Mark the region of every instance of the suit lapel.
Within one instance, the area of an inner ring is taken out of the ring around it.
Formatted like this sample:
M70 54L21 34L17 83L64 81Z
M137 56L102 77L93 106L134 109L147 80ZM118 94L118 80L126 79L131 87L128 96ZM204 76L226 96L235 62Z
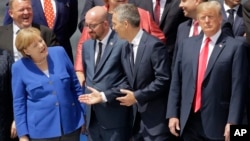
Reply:
M163 20L161 19L165 19L165 18L167 15L169 11L169 10L174 2L171 1L173 0L167 0L165 4L164 8L160 22L160 27L161 25ZM177 0L175 0L175 1L176 1ZM165 23L164 22L164 24L165 24Z
M39 16L41 20L42 18L45 24L46 23L47 26L47 20L46 20L44 12L42 7L42 3L43 1L32 0L32 4L33 10L35 10L36 13L39 13L37 14L34 13L34 16Z
M113 31L112 32L109 38L106 46L102 56L99 63L96 67L95 73L97 74L101 69L105 63L106 61L109 57L110 53L111 53L114 46L116 40L115 39L114 35L115 35Z
M238 10L236 14L235 20L234 21L233 29L235 36L236 34L237 33L239 28L242 23L243 25L242 12L242 6L240 5Z
M142 36L141 40L138 46L136 57L134 68L134 72L133 75L134 73L133 78L134 76L133 80L133 84L134 83L136 76L137 73L139 69L140 64L144 51L146 47L146 44L145 44L147 40L147 34L144 32Z
M192 58L193 62L192 60L193 64L193 76L195 81L197 77L197 73L199 60L200 49L202 44L203 34L200 34L195 40L194 45L193 43L194 51L192 55L193 59Z
M87 46L88 50L89 50L89 54L87 55L91 56L88 58L90 58L89 63L87 66L88 66L91 71L90 70L91 76L94 76L95 72L95 47L96 43L95 40L91 40L91 42L89 46Z
M13 24L8 24L10 25L7 25L4 32L6 32L4 34L5 38L6 36L5 41L1 41L4 42L5 46L1 47L8 50L9 50L12 55L13 56L14 56L13 43Z
M213 50L208 62L205 74L204 79L208 76L209 73L212 69L214 65L214 64L216 61L219 55L224 48L225 46L225 38L222 38L226 36L222 34L221 34L216 43Z

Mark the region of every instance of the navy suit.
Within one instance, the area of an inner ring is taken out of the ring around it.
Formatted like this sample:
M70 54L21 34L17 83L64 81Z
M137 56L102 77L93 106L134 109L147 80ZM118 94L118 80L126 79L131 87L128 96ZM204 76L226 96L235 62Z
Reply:
M241 124L244 107L244 99L246 94L247 74L247 63L245 51L245 47L242 42L222 33L218 39L215 45L209 60L202 85L202 95L201 100L202 106L200 110L201 122L206 137L216 140L223 140L225 136L223 136L226 123ZM174 71L171 83L169 97L168 101L167 118L175 117L180 119L181 135L185 132L186 125L188 124L188 119L192 110L192 105L196 88L197 70L199 54L203 36L201 33L199 36L186 39L182 42L177 53L177 56L175 64Z
M167 50L163 43L159 40L154 37L143 31L143 34L138 47L134 69L131 68L130 61L130 54L129 47L123 48L122 53L122 64L135 97L137 101L137 103L134 108L134 114L139 114L141 118L141 124L143 127L143 135L146 131L151 137L155 136L155 137L163 135L165 140L168 135L169 130L168 128L167 121L164 114L166 114L166 106L167 102L168 92L170 77L170 70L167 61Z
M245 27L243 19L242 10L242 6L240 3L238 10L237 12L236 10L236 15L234 21L233 27L232 27L234 35L235 36L243 36L245 33ZM227 17L225 9L222 1L220 1L221 3L222 8L221 8L222 10L222 14L224 22L225 20L226 22L228 18Z
M59 40L60 45L64 47L65 50L69 56L72 62L73 62L73 58L72 49L70 42L70 38L73 34L75 31L77 27L78 13L78 1L76 0L55 0L56 8L56 15L55 22L53 28L53 30L56 35L58 42ZM33 22L39 24L43 25L48 26L44 13L40 0L31 0L33 11ZM4 21L4 25L12 23L12 19L9 15L8 13L8 9L7 9L5 14Z
M159 26L160 28L163 32L167 40L166 42L166 46L168 50L169 54L170 61L172 60L175 44L177 33L177 29L180 23L181 23L188 19L185 17L181 8L179 8L180 0L166 0L166 4L165 4L164 8L160 22ZM154 9L152 0L131 0L132 3L135 3L135 5L146 10L150 12L151 16L154 18Z
M123 95L119 92L119 88L128 88L128 86L124 72L121 63L121 49L128 44L126 41L119 39L117 35L113 31L110 35L106 46L101 59L97 66L95 68L95 60L94 58L96 41L91 39L86 41L83 45L83 63L85 71L86 85L94 88L99 91L104 92L108 102L96 104L91 106L87 106L87 128L89 129L91 138L94 140L100 140L95 135L98 130L92 131L93 127L91 123L95 122L94 125L98 120L98 124L104 129L108 129L110 131L120 130L119 131L123 130L123 133L114 136L115 138L107 139L110 141L125 141L129 140L130 134L130 130L132 123L131 113L132 107L121 106L119 102L115 98ZM85 94L90 92L86 89Z

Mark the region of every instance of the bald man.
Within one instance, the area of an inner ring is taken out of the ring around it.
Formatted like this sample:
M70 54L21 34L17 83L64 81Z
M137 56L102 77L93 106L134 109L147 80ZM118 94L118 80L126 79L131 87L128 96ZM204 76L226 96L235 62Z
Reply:
M88 11L85 17L85 26L91 38L85 42L82 47L83 53L82 51L83 56L82 60L85 69L84 73L86 80L86 86L88 86L88 89L86 89L85 94L79 97L80 101L87 104L87 110L86 114L87 124L87 128L89 132L89 141L128 141L130 136L130 129L132 124L130 119L131 107L126 107L120 105L116 98L121 95L118 88L124 87L128 88L122 66L121 65L121 49L129 44L125 41L119 39L115 32L111 30L108 20L108 15L105 9L100 6L96 6Z

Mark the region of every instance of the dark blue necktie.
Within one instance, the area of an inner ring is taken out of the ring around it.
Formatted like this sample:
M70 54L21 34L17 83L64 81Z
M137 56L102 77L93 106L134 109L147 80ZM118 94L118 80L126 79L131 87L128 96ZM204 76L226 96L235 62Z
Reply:
M129 44L130 52L130 61L131 67L133 70L134 66L134 57L133 44Z

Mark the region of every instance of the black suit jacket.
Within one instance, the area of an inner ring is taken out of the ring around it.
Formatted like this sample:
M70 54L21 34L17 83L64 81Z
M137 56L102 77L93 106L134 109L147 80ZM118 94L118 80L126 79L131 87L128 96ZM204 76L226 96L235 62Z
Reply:
M0 49L0 130L0 140L3 141L18 141L18 139L10 139L10 132L11 126L13 119L13 106L12 101L13 101L12 97L11 86L11 65L13 62L13 58L10 53L6 50L4 50Z
M0 48L7 50L13 55L13 24L8 24L10 25L0 26ZM32 27L34 27L40 30L41 31L41 35L47 45L47 46L51 46L58 45L58 43L55 35L52 30L45 26L36 24L32 24Z
M181 8L179 8L180 0L167 0L162 16L159 27L163 32L166 38L166 45L168 49L170 59L173 59L172 58L174 49L177 33L177 31L178 25L188 19L185 17ZM132 0L131 2L135 4L137 6L146 10L150 12L151 15L154 19L153 4L152 0ZM170 61L172 60L168 60Z
M139 111L142 121L145 126L148 133L153 136L162 134L168 132L168 126L164 115L166 112L166 104L168 95L168 91L170 79L170 70L167 61L167 49L161 41L145 32L144 32L141 39L138 47L134 69L132 69L130 63L130 59L129 46L122 49L122 64L126 74L128 81L134 92L135 97L137 101L138 113Z

